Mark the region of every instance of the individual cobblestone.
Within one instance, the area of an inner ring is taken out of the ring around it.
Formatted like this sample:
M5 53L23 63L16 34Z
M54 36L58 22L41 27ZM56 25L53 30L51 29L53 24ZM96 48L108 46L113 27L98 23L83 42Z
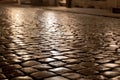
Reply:
M0 73L0 79L5 79L7 77L5 75Z
M120 76L118 76L111 79L112 80L120 80Z
M31 66L34 68L42 71L47 70L53 68L47 64L42 64L40 65Z
M47 78L44 80L69 80L69 79L59 76L54 76L56 77Z
M28 66L40 65L40 63L36 61L27 61L22 64L22 65L28 67L26 66L30 67Z
M58 68L54 68L49 70L58 74L61 74L71 72L71 70L67 68L61 67Z
M9 71L6 71L4 74L9 78L11 78L19 76L23 76L24 74L24 73L18 70L13 70Z
M104 75L105 76L110 77L114 77L119 75L120 73L117 71L107 71L103 73Z
M18 76L20 77L16 77L10 80L33 80L31 77L27 76Z
M54 73L46 71L40 71L38 72L33 73L30 75L34 77L34 78L39 80L45 78L50 77L56 75Z
M30 74L34 72L37 72L39 70L29 67L25 67L20 70L27 74Z
M107 67L112 68L120 66L119 64L111 63L107 63L102 65L105 67Z
M55 61L55 59L51 58L47 58L45 59L39 59L40 62L47 63Z
M67 64L61 61L54 61L56 62L52 62L48 63L52 66L57 67L65 66L63 65Z
M64 73L66 74L61 74L64 76L70 79L75 80L79 79L79 78L83 76L77 73Z

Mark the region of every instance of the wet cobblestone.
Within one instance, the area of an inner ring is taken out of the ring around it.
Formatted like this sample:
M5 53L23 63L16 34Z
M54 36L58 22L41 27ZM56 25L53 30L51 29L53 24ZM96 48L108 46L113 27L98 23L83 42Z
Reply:
M26 7L28 8L21 7L23 8L17 7L1 7L0 10L0 46L0 80L120 80L120 24L120 19L116 18L103 17L91 15L78 14L63 12L52 11L46 10L39 8L34 8Z

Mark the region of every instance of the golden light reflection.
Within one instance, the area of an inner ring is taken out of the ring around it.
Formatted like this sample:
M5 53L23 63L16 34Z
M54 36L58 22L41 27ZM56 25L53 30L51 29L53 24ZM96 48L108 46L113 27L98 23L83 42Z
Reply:
M23 11L19 9L11 9L10 13L11 15L11 20L12 24L18 25L18 26L23 24L24 16L23 15Z
M45 28L43 29L44 35L41 36L47 39L49 39L49 41L53 44L60 44L54 40L57 39L61 38L62 34L62 31L60 30L60 26L57 24L59 20L57 19L59 19L57 14L53 12L49 11L47 12L45 12L42 14L43 16L41 20L44 24L42 26ZM55 45L50 45L53 47L55 47ZM47 38L46 36L47 34ZM56 36L57 36L57 37L56 38Z
M59 20L58 21L59 17L58 19L59 14L58 16L55 12L46 12L48 13L44 13L44 19L43 19L45 23L45 27L43 28L46 28L46 32L52 33L53 34L57 34L58 36L62 36L62 35L64 32L66 36L66 34L69 35L73 35L69 26L63 25L62 24L62 23L65 24L69 23L69 17L67 15L63 15L64 18L65 16L66 21L63 20L62 22L61 19ZM60 23L61 23L61 25L57 24ZM63 28L64 28L64 29L63 30Z
M12 29L10 29L13 35L12 36L13 42L14 42L19 45L23 45L25 43L19 38L23 38L23 35L22 35L24 32L24 27L22 26L24 21L24 16L22 15L24 15L22 10L20 9L10 9L9 13L8 13L10 17L11 24L10 28Z
M45 18L45 25L46 27L45 28L49 30L47 31L55 31L54 23L57 23L57 18L55 14L56 13L50 12L44 14Z
M49 12L44 12L43 15L44 16L43 19L40 19L44 22L43 27L44 25L44 30L45 34L41 36L47 39L53 44L55 45L51 45L52 48L56 48L57 46L62 47L68 45L66 44L61 44L64 42L69 44L71 44L67 42L70 37L71 39L71 41L68 42L71 42L72 41L73 38L74 40L74 36L70 27L69 25L68 27L68 23L70 22L69 16L66 14L62 15L64 14L59 15L61 14L56 14L55 12L47 11Z

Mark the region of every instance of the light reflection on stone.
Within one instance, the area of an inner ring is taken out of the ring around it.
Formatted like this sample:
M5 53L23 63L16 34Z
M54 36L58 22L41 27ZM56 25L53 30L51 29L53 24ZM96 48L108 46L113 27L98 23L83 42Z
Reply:
M24 32L24 27L22 26L24 21L24 18L22 9L16 10L18 9L11 9L8 13L9 17L10 16L11 25L10 28L12 29L10 29L12 33L13 34L11 38L12 38L13 42L14 42L19 45L21 46L26 44L19 38L24 38L24 36L22 35Z
M23 11L19 9L20 10L16 9L11 9L10 14L11 18L11 22L14 24L18 25L22 25L22 24L24 20Z

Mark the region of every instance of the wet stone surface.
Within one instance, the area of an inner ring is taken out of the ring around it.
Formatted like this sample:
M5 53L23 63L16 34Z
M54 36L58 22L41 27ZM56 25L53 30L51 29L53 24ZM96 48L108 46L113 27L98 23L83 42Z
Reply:
M1 7L0 10L0 80L120 80L120 19L99 16L79 14L64 12L51 11L45 10L41 8L23 7L22 8L18 7Z

